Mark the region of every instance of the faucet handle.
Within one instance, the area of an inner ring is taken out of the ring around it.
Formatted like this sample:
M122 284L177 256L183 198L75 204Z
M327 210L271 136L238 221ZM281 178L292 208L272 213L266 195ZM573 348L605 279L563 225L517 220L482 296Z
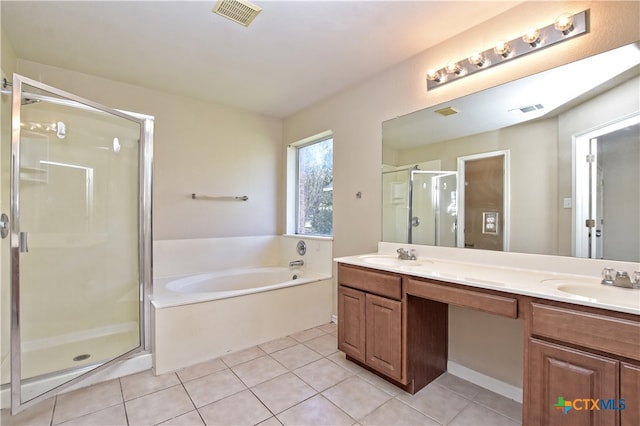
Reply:
M634 271L631 278L632 283L639 285L640 285L640 270L638 271Z
M615 272L613 268L609 267L605 267L601 272L602 280L601 284L612 285L614 281L614 274Z

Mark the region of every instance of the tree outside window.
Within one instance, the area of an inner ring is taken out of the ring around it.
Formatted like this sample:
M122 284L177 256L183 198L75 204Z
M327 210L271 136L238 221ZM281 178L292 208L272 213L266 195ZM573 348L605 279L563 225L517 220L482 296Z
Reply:
M333 139L329 138L310 144L298 147L297 215L296 233L310 235L333 235Z

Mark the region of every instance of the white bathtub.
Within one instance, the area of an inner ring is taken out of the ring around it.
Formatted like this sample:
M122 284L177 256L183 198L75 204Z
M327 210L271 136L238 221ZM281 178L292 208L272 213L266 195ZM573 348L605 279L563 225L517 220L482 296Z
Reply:
M273 267L259 267L227 270L161 278L155 278L152 300L154 327L154 367L156 374L162 374L288 335L295 332L330 322L333 302L333 283L330 275L307 271L303 268Z

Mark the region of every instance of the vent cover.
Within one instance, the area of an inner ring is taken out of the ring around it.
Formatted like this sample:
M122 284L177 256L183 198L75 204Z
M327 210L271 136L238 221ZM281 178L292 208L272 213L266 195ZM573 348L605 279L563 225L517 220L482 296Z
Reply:
M212 12L222 16L245 26L248 26L260 12L261 8L245 0L219 0L212 10Z
M539 110L544 109L544 106L541 104L535 104L509 110L510 113L517 115L519 115Z
M453 107L446 107L435 111L435 113L439 114L443 116L447 116L456 114L460 111L457 110Z

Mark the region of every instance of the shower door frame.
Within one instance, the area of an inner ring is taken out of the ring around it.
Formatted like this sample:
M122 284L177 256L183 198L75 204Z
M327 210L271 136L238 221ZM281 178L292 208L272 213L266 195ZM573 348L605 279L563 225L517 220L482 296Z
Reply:
M14 73L12 80L11 152L10 177L10 237L11 295L11 412L15 414L45 399L55 395L61 391L133 354L150 351L150 306L149 295L151 290L152 268L152 249L151 192L153 153L154 118L150 116L117 110L77 96L18 74ZM28 94L31 98L69 106L105 112L139 124L140 128L140 136L138 160L139 182L138 227L138 257L139 323L140 343L137 347L94 367L81 367L77 370L89 369L76 377L23 402L22 395L20 313L20 254L25 248L20 240L20 176L21 114L22 88L23 84L60 96L62 99L35 94Z

